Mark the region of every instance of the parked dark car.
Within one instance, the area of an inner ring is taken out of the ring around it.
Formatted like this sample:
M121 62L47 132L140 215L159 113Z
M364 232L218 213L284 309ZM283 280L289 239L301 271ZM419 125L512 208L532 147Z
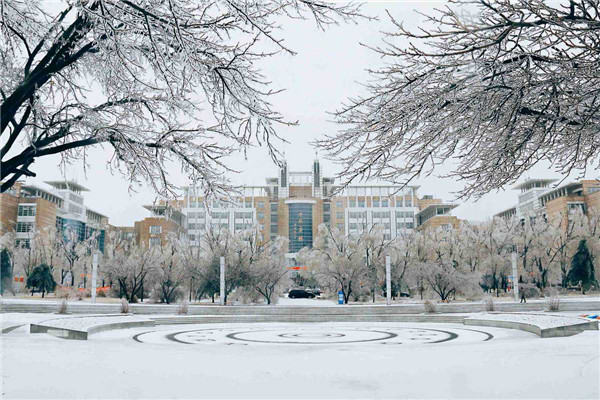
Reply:
M306 289L306 291L315 295L316 296L320 296L321 294L321 290L317 288L312 288L310 289Z
M288 294L288 298L293 298L291 299L298 298L316 298L315 294L302 289L291 289Z

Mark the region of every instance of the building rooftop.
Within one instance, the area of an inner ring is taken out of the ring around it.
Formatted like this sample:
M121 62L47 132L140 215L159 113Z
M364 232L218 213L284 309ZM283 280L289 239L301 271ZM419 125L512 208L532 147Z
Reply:
M88 191L90 190L76 182L67 180L63 180L65 181L45 181L44 183L48 184L57 189L58 189L65 190L63 189L71 190L77 192Z
M541 185L537 187L546 187L553 183L557 181L557 179L547 179L543 178L541 179L527 179L521 183L514 186L513 187L514 190L522 190L530 187L536 185L534 184L538 183Z
M439 208L448 208L448 212L449 211L457 207L459 205L453 204L431 204L426 207L418 212L416 216L427 214L429 212ZM443 214L438 214L441 215Z

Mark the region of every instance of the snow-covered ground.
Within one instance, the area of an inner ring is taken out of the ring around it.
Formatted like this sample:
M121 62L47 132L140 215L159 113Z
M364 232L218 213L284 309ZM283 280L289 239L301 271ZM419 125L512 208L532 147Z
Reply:
M587 331L571 337L542 339L527 332L494 328L467 327L453 324L383 323L328 323L324 324L247 324L163 326L108 332L92 336L89 341L69 341L44 334L30 335L22 328L2 337L2 398L257 398L535 398L599 398L600 338L598 331ZM378 333L395 332L397 337L350 343L332 343L350 338L361 340L376 337ZM281 341L333 341L329 344L269 343ZM434 337L446 337L449 333L457 334L456 339L435 343ZM210 334L219 340L205 341ZM181 341L167 339L168 335Z

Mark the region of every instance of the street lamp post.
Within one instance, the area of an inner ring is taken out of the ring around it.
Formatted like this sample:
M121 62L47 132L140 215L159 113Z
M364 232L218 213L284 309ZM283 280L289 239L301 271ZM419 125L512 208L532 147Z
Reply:
M220 304L221 306L225 305L225 259L224 257L220 257Z
M392 291L391 284L391 258L388 254L386 257L386 296L387 306L391 305L391 295Z
M98 253L94 252L93 256L92 267L92 271L91 292L91 302L94 303L96 302L96 287L97 277L98 257Z

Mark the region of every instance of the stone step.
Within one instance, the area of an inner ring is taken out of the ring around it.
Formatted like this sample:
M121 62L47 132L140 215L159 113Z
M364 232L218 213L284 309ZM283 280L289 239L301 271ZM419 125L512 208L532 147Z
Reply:
M451 323L463 323L464 316L434 315L367 315L359 314L357 315L271 315L248 315L228 316L210 315L199 317L189 316L168 317L164 318L157 317L149 318L159 325L194 324L235 323L285 323L289 322L308 323L333 322L418 322Z

